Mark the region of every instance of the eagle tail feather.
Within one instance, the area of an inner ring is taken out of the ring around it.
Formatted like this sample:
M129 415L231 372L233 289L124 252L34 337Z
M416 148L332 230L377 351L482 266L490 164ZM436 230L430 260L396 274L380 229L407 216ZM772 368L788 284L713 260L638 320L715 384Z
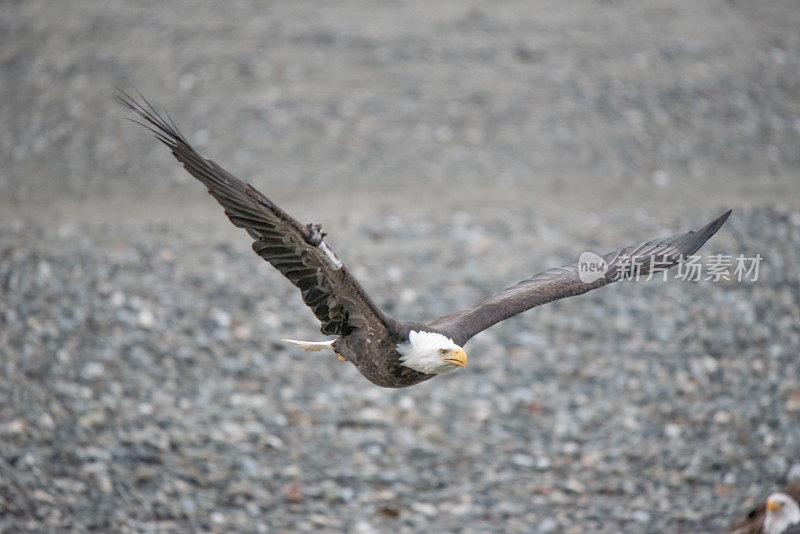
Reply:
M327 341L321 342L305 341L288 339L283 339L281 340L292 344L296 347L302 350L309 351L320 351L327 350L334 351L333 346L334 340Z

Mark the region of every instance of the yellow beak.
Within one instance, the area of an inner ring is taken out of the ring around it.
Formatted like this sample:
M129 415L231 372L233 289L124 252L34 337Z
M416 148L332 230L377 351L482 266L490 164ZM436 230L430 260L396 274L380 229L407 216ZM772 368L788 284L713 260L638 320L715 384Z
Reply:
M783 503L780 502L775 500L769 500L766 505L766 509L770 512L776 512L780 510L783 506Z
M467 356L465 351L461 348L456 348L458 349L453 350L452 354L445 358L444 357L444 361L460 367L466 367L467 363Z

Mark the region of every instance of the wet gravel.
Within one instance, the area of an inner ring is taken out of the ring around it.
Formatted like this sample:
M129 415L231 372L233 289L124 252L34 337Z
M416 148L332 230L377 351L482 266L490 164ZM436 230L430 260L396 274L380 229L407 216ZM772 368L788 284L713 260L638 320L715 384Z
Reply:
M0 2L0 456L0 532L714 532L791 478L800 479L800 75L800 15L795 2L678 1L474 2L459 1L309 4L304 2L49 2ZM193 144L305 221L323 222L331 244L379 304L399 318L429 319L466 306L532 273L573 260L583 250L601 252L702 224L731 207L735 213L704 252L764 257L758 281L621 283L541 308L498 325L468 343L469 368L399 392L377 388L335 357L291 351L279 338L319 339L318 325L288 282L262 262L185 172L113 102L114 86L135 86L171 113Z
M406 390L383 390L368 383L350 366L331 357L292 351L278 341L280 337L320 339L312 317L289 284L247 249L247 237L231 240L216 230L176 225L64 225L45 227L12 222L0 232L1 352L0 527L10 531L70 530L247 532L340 530L353 532L628 531L709 531L725 525L747 501L790 476L800 476L800 325L800 212L786 209L740 209L707 248L707 253L761 252L765 257L758 282L623 282L585 296L549 305L494 327L468 344L470 367ZM588 227L552 232L558 220L519 209L510 217L488 212L446 220L389 219L383 222L352 215L330 222L336 247L380 303L400 317L428 318L468 304L526 273L572 260L580 241L595 249L613 248L605 230ZM604 225L637 224L615 234L653 236L679 227L660 228L627 214ZM519 254L538 243L537 255Z

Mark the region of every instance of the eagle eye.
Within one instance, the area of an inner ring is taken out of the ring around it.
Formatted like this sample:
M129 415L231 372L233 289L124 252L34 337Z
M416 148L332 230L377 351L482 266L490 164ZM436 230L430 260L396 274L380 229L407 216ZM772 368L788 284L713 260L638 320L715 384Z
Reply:
M447 354L448 350L443 348L444 349L440 349L439 352L442 356L443 355Z

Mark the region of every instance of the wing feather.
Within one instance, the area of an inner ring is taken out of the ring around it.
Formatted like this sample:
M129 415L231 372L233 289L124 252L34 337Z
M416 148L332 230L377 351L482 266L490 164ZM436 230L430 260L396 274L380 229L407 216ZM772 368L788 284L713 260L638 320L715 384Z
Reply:
M253 250L276 268L300 290L303 299L322 323L322 333L333 335L346 335L356 328L363 328L378 322L390 330L397 330L400 324L385 314L372 302L356 279L352 276L322 239L323 235L318 225L302 225L250 185L241 181L214 162L199 154L180 132L169 115L161 116L140 93L141 103L120 89L117 101L138 115L143 121L133 120L154 133L157 138L170 148L175 157L189 173L205 185L210 193L225 209L225 213L234 225L245 229L254 240Z
M462 344L479 332L499 322L537 306L567 297L579 295L616 281L631 272L646 276L654 265L662 270L676 265L685 257L695 253L726 221L732 211L728 211L701 229L647 242L608 253L602 257L608 267L602 277L587 283L581 280L577 263L550 269L526 279L471 308L435 320L428 325L452 338L457 344Z

